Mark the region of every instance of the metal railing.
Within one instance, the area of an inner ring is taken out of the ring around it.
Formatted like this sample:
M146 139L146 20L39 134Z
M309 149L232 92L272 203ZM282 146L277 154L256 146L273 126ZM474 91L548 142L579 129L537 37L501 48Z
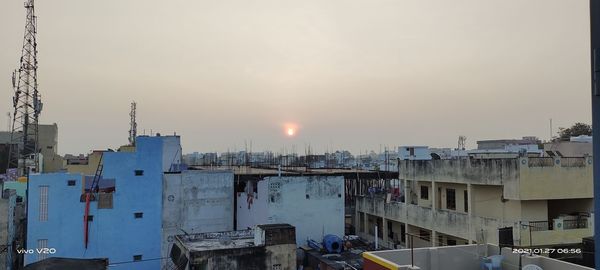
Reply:
M578 218L574 219L567 219L563 220L562 225L563 230L588 228L588 220L584 218ZM531 231L541 231L554 230L559 228L554 228L553 221L530 221L528 226L531 228Z
M563 157L560 162L562 167L585 167L586 165L586 158L584 157Z
M533 221L528 223L531 228L531 231L541 231L552 230L552 223L548 221Z
M550 167L554 166L554 159L551 157L530 157L532 158L528 158L528 167Z

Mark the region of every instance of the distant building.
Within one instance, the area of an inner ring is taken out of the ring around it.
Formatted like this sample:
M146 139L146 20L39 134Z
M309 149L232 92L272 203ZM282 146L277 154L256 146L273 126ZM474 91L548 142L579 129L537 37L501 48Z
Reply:
M181 160L180 138L176 136L151 137L139 136L136 140L135 152L103 152L102 163L103 168L98 191L90 203L89 214L85 223L85 192L90 189L93 176L87 176L80 173L58 173L31 175L29 186L27 248L56 248L56 253L52 256L70 258L107 258L111 265L110 269L159 269L168 261L157 259L167 255L167 248L174 240L174 235L184 231L197 232L230 229L233 225L233 217L230 210L233 203L226 198L226 193L233 194L233 174L229 172L178 171ZM26 254L25 263L30 264L46 258L48 254ZM182 229L175 233L175 228Z
M260 224L286 223L290 224L296 228L296 240L298 245L305 245L308 239L319 240L325 235L333 234L343 238L345 225L344 219L345 215L344 200L345 193L344 186L344 178L340 176L291 176L287 177L267 177L260 181L247 183L246 192L237 192L237 229L251 228Z
M478 144L477 150L490 150L505 149L511 146L520 146L537 145L541 144L541 140L536 137L532 136L527 136L520 139L503 139L487 140L483 140L477 141L477 146Z
M427 146L402 146L398 148L398 156L400 160L431 160L432 158L431 153Z
M294 227L288 224L272 224L268 225L258 225L251 229L246 230L193 234L178 235L170 253L172 263L182 270L205 269L235 269L258 270L270 269L275 270L296 270L296 243Z
M557 140L552 142L544 143L544 155L547 156L579 157L592 156L593 154L592 144L591 140L591 136L580 136L578 137L571 137L571 141L561 141Z
M56 123L52 124L42 124L38 125L38 145L42 157L40 163L42 172L56 172L62 169L62 159L60 155L58 155L58 127ZM7 131L0 131L0 145L8 146L11 142L11 132ZM0 155L5 155L9 152L0 150ZM6 157L0 157L0 160L7 160ZM4 168L5 162L0 168ZM0 173L4 173L2 170Z

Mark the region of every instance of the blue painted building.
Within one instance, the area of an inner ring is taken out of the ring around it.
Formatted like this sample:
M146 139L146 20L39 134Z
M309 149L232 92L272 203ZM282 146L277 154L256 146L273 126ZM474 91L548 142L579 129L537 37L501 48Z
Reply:
M101 188L105 189L90 205L88 221L88 245L86 249L84 238L85 233L84 216L86 203L82 196L85 192L85 187L90 184L84 184L86 177L80 174L58 173L35 175L31 176L29 182L27 249L32 253L25 254L25 265L49 257L92 258L109 258L110 269L161 269L161 226L163 173L181 163L181 149L179 136L150 137L141 136L136 139L136 150L132 152L105 152L103 158L103 170ZM47 253L38 253L35 248L50 248Z

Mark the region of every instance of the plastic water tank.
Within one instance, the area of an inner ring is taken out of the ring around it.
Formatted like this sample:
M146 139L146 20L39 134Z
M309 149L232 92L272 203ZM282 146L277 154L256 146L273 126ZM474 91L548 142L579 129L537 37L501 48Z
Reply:
M343 240L339 237L338 236L329 234L330 235L325 235L323 239L323 245L327 252L330 253L341 253L343 250Z

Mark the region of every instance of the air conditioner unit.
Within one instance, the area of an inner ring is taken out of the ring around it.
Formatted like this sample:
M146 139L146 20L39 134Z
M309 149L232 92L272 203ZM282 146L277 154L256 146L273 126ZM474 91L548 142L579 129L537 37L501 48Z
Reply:
M564 230L564 217L559 217L555 219L553 219L553 230Z

